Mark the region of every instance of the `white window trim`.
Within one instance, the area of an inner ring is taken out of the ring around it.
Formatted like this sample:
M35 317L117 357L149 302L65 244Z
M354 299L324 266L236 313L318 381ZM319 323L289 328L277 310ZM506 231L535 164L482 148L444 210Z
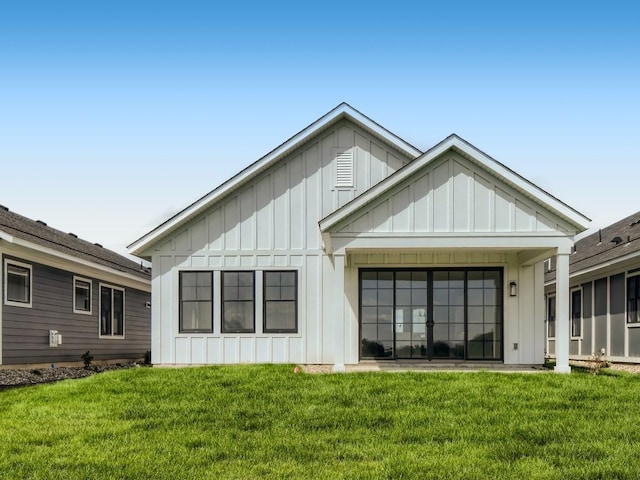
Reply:
M584 319L583 312L583 294L582 287L578 286L570 289L570 340L580 340L582 339L584 323L583 320ZM580 303L581 301L580 310L580 336L573 336L573 309L572 296L575 291L580 291Z
M120 340L125 338L126 328L126 294L124 288L109 284L103 283L99 283L98 290L99 300L97 320L98 318L98 338L103 339L116 339ZM105 335L101 334L101 317L102 307L101 309L102 298L101 291L102 287L106 287L114 290L118 290L122 291L123 295L123 331L122 335Z
M87 278L76 276L74 274L73 281L73 313L85 315L92 315L92 310L93 288L93 281ZM81 281L85 282L89 284L89 310L77 309L76 302L76 281Z
M25 308L32 308L33 298L33 269L32 265L28 264L18 261L10 259L5 259L4 266L4 304L9 306L13 306ZM29 303L12 301L8 300L8 265L14 265L19 267L28 269L29 273Z

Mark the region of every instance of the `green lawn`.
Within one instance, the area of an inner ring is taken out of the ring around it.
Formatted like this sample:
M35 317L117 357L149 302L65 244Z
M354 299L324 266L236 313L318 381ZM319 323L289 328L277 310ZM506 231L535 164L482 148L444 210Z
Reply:
M180 369L135 369L105 373L88 378L0 392L0 478L35 479L147 478L152 479L256 478L469 479L635 479L640 478L640 378L631 375L456 373L372 373L320 375L294 374L292 366L241 366Z

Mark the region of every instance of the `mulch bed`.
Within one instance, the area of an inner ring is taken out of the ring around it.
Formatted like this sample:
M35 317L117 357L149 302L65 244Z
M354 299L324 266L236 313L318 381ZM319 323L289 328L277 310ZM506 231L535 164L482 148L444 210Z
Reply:
M82 378L107 371L131 368L139 365L135 363L119 363L117 364L110 364L92 365L88 367L59 367L24 369L10 369L8 368L0 369L0 391L10 388L60 381L61 380Z

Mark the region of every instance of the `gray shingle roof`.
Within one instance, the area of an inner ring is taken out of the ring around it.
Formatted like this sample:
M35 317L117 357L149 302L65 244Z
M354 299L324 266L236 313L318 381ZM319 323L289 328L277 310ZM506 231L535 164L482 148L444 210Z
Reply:
M594 233L577 241L575 245L575 251L570 257L570 273L578 272L621 257L640 251L640 211L629 216ZM545 273L545 281L551 281L555 279L555 258L552 258L551 271Z
M70 233L63 232L48 226L42 222L33 220L13 212L0 205L0 230L14 237L70 255L104 266L148 280L150 279L150 269L143 268L140 264L101 246L81 239Z

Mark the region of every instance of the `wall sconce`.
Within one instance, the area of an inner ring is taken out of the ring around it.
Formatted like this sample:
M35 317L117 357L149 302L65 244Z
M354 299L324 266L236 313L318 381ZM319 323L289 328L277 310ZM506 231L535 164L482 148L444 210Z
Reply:
M516 282L512 281L509 285L509 293L511 297L513 297L517 296L517 286Z

